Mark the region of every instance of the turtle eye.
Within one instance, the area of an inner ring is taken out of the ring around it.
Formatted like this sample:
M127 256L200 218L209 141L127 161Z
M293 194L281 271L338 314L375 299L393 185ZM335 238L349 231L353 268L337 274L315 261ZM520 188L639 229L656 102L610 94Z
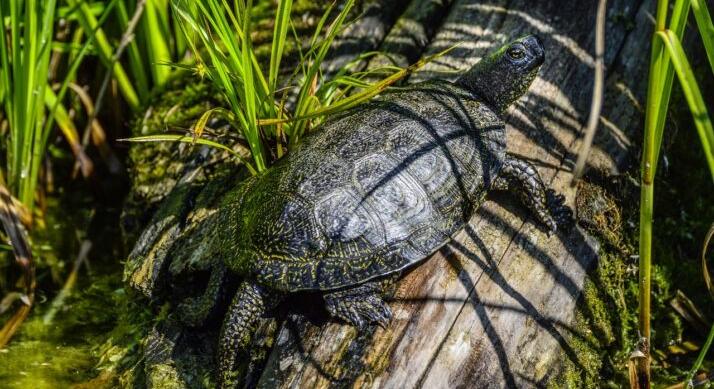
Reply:
M509 57L515 60L519 60L525 57L525 54L523 50L517 47L512 47L508 49L507 53Z

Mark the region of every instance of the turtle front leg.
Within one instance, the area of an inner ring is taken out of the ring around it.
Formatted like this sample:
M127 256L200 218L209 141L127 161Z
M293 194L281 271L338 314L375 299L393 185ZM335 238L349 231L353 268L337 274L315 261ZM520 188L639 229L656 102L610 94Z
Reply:
M377 281L370 281L363 284L345 289L324 293L325 307L331 316L343 320L359 329L363 329L367 324L376 323L383 327L387 325L391 318L391 311L389 307L383 300L382 296L385 290L397 279L393 277L389 277L385 279Z
M232 301L225 317L219 338L218 363L218 388L224 389L236 387L240 378L243 374L250 357L250 348L257 326L258 319L275 306L281 299L279 294L253 282L246 281L241 284Z
M544 224L550 231L556 231L558 222L566 223L564 219L568 218L566 211L560 212L559 208L563 208L563 197L547 191L535 167L530 163L524 160L508 155L498 176L494 181L492 185L492 189L497 190L515 190L522 201L536 217L540 223Z

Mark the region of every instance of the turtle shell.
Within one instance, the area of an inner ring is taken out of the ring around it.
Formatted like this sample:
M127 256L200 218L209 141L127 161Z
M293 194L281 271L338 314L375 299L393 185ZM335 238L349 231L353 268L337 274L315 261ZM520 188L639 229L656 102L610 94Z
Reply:
M274 166L248 182L240 206L231 210L238 227L232 258L225 261L234 271L251 274L260 282L276 289L290 291L311 289L326 290L354 285L399 271L424 259L444 245L456 231L462 228L482 201L505 156L504 125L497 115L470 92L446 81L431 81L385 93L376 99L328 120Z

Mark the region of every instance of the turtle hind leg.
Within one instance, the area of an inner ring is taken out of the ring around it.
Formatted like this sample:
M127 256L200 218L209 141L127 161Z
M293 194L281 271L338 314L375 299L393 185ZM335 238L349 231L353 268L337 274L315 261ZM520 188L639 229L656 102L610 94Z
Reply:
M218 388L224 389L237 387L239 380L243 377L250 358L250 347L257 327L258 321L266 312L276 306L280 299L280 295L253 282L245 281L239 287L233 298L224 320L219 337L218 354Z
M386 326L391 318L391 311L389 307L383 300L381 296L383 289L383 285L378 282L368 282L358 286L330 292L324 294L325 306L331 316L345 321L360 329L371 323L376 323L383 327Z

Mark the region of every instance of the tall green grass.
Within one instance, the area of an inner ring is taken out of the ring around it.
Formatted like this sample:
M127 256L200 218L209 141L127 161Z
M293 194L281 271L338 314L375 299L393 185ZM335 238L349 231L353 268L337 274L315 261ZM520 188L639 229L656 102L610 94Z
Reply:
M145 0L141 24L135 33L135 37L129 45L127 53L128 65L136 89L142 103L147 100L153 88L164 85L171 75L172 69L169 64L180 60L186 50L185 41L182 34L177 28L171 16L169 0ZM117 16L121 30L126 30L130 19L138 4L137 0L122 0L117 5Z
M292 0L278 0L274 21L270 57L265 64L258 59L252 43L253 5L252 0L239 0L232 8L226 1L212 0L197 2L186 0L172 0L172 6L185 39L196 60L194 66L184 66L209 79L223 92L230 109L213 109L205 112L193 127L193 137L175 134L150 135L129 139L133 141L167 141L194 142L200 138L211 115L219 115L228 120L233 128L238 130L247 143L252 161L243 160L249 170L255 174L266 169L274 158L280 158L289 147L293 146L326 115L342 111L370 99L390 85L407 76L430 60L443 54L448 50L423 60L405 69L389 66L368 71L351 73L348 64L328 80L323 73L322 68L334 41L346 25L354 0L347 0L338 12L333 2L317 23L315 32L306 45L298 39L291 17ZM280 86L280 71L286 45L290 36L289 31L295 40L299 62L291 74L285 74L286 85ZM286 109L289 92L294 94L295 100L291 110ZM370 84L364 79L380 74L379 81ZM352 89L359 89L358 93L348 94Z
M639 242L639 327L640 339L638 343L638 349L641 353L636 363L636 374L631 375L631 386L643 388L650 386L650 339L651 335L650 314L652 247L652 227L654 195L654 182L668 108L675 75L681 87L694 120L708 166L714 181L714 131L709 113L681 42L689 12L693 11L698 29L706 50L708 59L714 75L714 26L706 6L702 0L678 0L674 2L671 16L667 25L667 15L670 4L668 0L659 0L657 4L656 27L653 37L646 110L641 173L640 231ZM706 347L701 350L702 356L708 351Z
M44 155L45 146L48 135L44 127L45 109L45 98L48 88L48 70L53 36L56 0L0 1L0 20L4 23L7 17L10 29L8 39L0 39L0 95L9 127L7 166L7 180L10 190L29 209L33 208L37 178Z
M185 42L182 35L173 26L170 11L169 0L112 0L105 3L91 3L85 0L66 0L82 30L96 49L97 54L106 68L111 70L126 104L134 111L138 110L147 100L154 87L161 86L168 80L172 72L171 63L179 60L186 51ZM126 31L133 13L139 10L142 14L139 28L133 32L127 51L127 67L120 61L112 60L116 50L114 37L106 32L97 18L98 11L113 9L121 31Z
M113 75L124 98L128 106L135 110L139 108L141 102L133 84L123 66L119 61L113 61L113 47L109 40L109 38L102 28L88 2L81 0L66 0L68 4L78 10L77 17L79 23L85 34L92 42L102 63L108 68L112 69Z
M275 27L269 67L270 71L268 79L264 76L254 52L251 37L252 1L238 1L235 10L225 2L214 0L199 2L178 0L171 2L188 45L194 54L199 68L205 70L205 75L221 89L229 104L232 113L228 116L234 127L239 128L248 143L255 167L250 170L263 171L267 165L265 151L257 121L258 117L273 117L277 115L277 108L274 102L274 96L278 71L287 34L287 25L290 21L291 0L280 1L275 20ZM203 128L196 128L199 133Z
M6 147L6 168L8 192L4 178L0 174L0 216L5 234L12 243L15 261L21 269L23 285L22 304L0 329L0 348L10 339L27 316L34 301L35 274L34 266L25 231L18 216L22 211L15 206L13 196L19 199L24 206L29 220L35 201L35 190L47 140L48 132L45 122L47 114L45 107L47 98L53 97L48 80L49 61L51 52L56 4L55 0L27 0L23 1L0 1L0 21L3 33L0 40L0 99L9 131L4 140ZM60 122L66 126L70 119L61 117ZM61 114L65 112L55 110L55 114Z
M49 1L26 0L0 3L0 16L6 25L8 34L0 43L0 99L9 130L8 136L5 140L7 144L7 164L5 170L10 191L31 211L33 207L37 179L49 136L55 123L67 141L85 176L91 173L92 163L84 152L77 129L65 104L66 92L70 83L75 82L78 70L88 54L96 52L93 48L91 39L83 39L75 34L75 39L69 43L53 41L53 28L57 18L80 19L81 3L72 8L65 7L57 9L55 0ZM113 0L105 4L94 3L86 8L92 15L97 28L106 21L113 6L119 0ZM67 66L61 76L55 75L54 79L49 78L49 61L53 52L67 56ZM58 88L50 87L55 82Z
M3 27L0 42L0 122L7 131L3 133L5 165L0 171L1 200L5 236L12 241L13 248L25 248L21 253L15 249L15 257L23 272L25 302L16 313L0 330L0 344L6 342L17 329L28 313L33 300L35 266L21 221L27 228L32 226L31 216L42 214L34 211L38 180L45 159L48 141L56 124L67 141L85 177L92 173L92 162L86 155L71 113L75 108L66 97L71 84L77 82L77 74L88 55L97 55L102 59L111 53L113 37L103 34L101 27L111 14L114 6L129 0L109 0L105 2L90 2L82 0L68 0L59 7L56 0L13 0L0 2L0 21ZM140 102L131 82L119 63L114 61L114 75L129 107L137 108ZM55 41L55 27L60 19L69 22L69 41ZM75 85L74 90L83 90ZM51 67L58 73L50 72Z

